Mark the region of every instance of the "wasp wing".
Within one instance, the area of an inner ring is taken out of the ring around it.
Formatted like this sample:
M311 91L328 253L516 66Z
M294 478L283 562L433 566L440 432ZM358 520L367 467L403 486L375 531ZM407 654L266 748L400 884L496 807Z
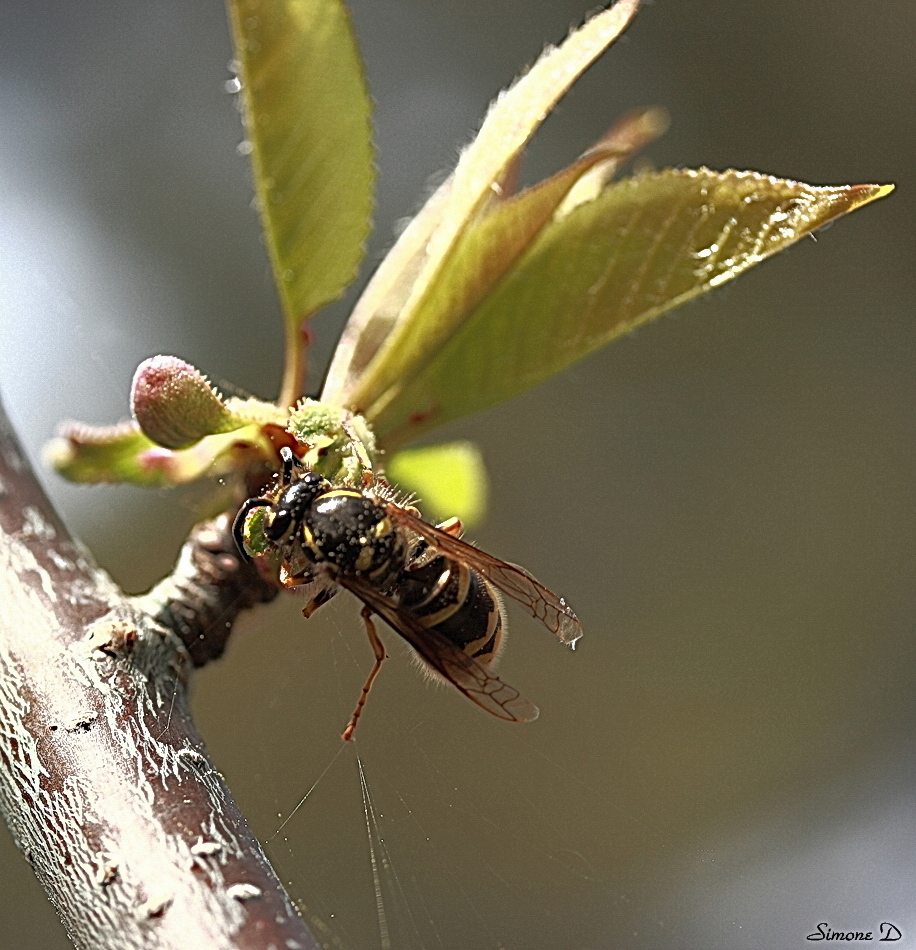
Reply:
M464 541L449 534L415 516L409 511L389 501L384 507L392 520L418 535L440 552L471 567L504 593L519 603L536 619L540 621L565 644L574 644L582 634L581 625L575 613L565 600L544 586L522 567L505 562Z
M502 719L521 722L535 720L539 713L538 709L515 689L498 678L436 630L426 627L411 614L400 609L396 603L379 592L359 577L339 577L339 583L348 589L384 620L409 643L427 665L484 710Z

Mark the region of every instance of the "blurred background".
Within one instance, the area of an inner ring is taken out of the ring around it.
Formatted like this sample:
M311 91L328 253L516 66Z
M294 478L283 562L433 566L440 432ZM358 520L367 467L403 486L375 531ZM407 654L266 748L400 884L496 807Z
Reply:
M916 8L909 0L771 0L767 3L655 0L543 127L525 169L530 182L570 161L626 109L657 103L672 112L672 130L647 152L652 164L754 169L814 183L897 182L898 191L714 293L589 358L539 389L441 432L480 443L492 478L491 516L474 538L490 552L525 565L577 607L587 634L573 654L510 606L512 634L502 669L543 711L537 723L516 728L486 716L453 692L426 685L389 634L391 658L374 690L354 749L338 740L371 660L354 602L343 597L306 623L291 598L254 612L239 625L225 659L195 676L194 708L216 761L323 943L346 950L381 946L369 844L376 857L392 947L479 950L804 947L821 921L834 930L876 931L885 920L903 932L897 947L916 947L916 810L914 520L914 204ZM255 212L235 101L225 90L232 50L218 0L66 0L34 4L0 4L0 389L34 463L62 418L105 424L127 416L130 378L140 360L160 352L184 357L226 388L273 398L281 375L281 325ZM352 6L377 107L378 219L361 284L391 242L393 231L451 166L499 88L588 11L582 0L354 0ZM124 588L141 592L167 571L207 492L70 487L43 467L40 476L71 527ZM0 950L63 950L70 943L6 832L0 833ZM311 378L316 389L353 295L317 319Z

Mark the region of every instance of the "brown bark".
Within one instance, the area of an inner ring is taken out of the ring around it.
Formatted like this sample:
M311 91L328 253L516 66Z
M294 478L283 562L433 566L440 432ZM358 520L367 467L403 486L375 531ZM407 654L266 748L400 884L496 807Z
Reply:
M170 589L180 595L169 601L163 585L146 598L128 599L69 535L36 482L0 408L0 805L12 832L79 948L144 948L196 950L316 947L206 752L189 714L185 686L193 660L175 632L183 632L198 664L219 652L237 610L269 595L247 566L239 562L218 525L205 528L185 551ZM224 635L208 642L216 629Z

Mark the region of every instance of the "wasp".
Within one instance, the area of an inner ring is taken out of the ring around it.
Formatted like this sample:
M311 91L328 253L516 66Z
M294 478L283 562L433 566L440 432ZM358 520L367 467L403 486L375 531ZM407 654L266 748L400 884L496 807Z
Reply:
M287 446L280 450L283 467L278 483L266 496L247 499L234 519L233 534L243 558L251 559L245 544L250 515L258 508L266 508L262 522L265 539L281 555L280 581L285 587L305 589L308 600L303 612L307 618L344 587L363 603L362 618L376 658L342 738L350 741L373 683L387 655L371 618L376 614L406 640L432 675L447 681L484 710L506 721L534 721L539 709L492 672L505 639L506 619L500 591L519 603L563 642L572 646L582 633L580 623L569 605L522 568L499 560L459 538L461 523L455 518L436 526L423 521L414 507L397 503L369 472L363 489L338 486L305 466Z

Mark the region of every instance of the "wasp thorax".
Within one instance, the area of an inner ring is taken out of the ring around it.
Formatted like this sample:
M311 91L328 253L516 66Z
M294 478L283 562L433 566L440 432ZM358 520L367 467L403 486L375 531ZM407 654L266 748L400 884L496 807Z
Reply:
M370 574L388 565L396 546L397 534L383 508L359 492L339 489L323 495L313 506L308 519L309 546L316 556L335 565L344 573Z

